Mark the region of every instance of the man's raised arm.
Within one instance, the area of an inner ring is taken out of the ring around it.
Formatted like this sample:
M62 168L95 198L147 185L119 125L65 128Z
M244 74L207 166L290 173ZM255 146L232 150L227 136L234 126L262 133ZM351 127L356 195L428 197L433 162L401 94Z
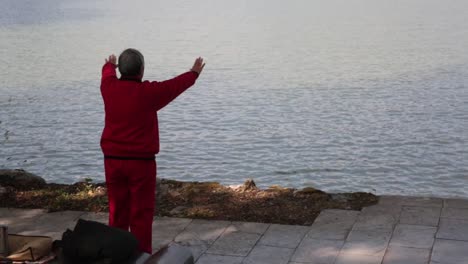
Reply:
M116 79L116 72L115 68L117 67L116 60L117 62L116 56L112 54L107 58L109 59L105 59L105 63L102 69L102 77L101 82L110 77L115 77Z
M172 101L178 96L194 84L196 80L201 73L205 65L202 58L200 57L195 60L194 64L189 72L184 73L172 79L161 82L153 82L151 89L152 89L151 94L153 94L156 105L156 110L159 110L168 104Z

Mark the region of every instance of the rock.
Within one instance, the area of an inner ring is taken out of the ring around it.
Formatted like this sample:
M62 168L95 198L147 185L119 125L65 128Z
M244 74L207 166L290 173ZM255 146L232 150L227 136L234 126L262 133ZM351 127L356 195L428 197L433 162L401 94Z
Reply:
M252 180L254 179L249 179L245 181L244 184L240 185L232 185L227 187L230 188L234 191L238 192L242 192L258 190L254 181Z
M269 187L269 188L265 190L265 192L274 193L279 193L283 194L287 193L291 193L295 190L293 189L284 187L277 185L273 185Z
M349 200L347 195L338 193L334 194L332 194L330 195L333 201L334 200L340 202L347 202Z
M183 194L197 194L201 192L210 192L224 187L217 182L184 182L182 188L180 189Z
M244 185L238 184L240 185L228 185L227 187L233 190L234 191L240 191L240 188Z
M105 196L107 193L107 188L100 186L97 187L97 188L93 190L89 190L88 193L88 195L92 197L101 196Z
M169 214L173 215L177 215L181 214L187 209L189 208L186 206L178 206L176 207L169 212Z
M2 169L0 172L0 185L13 187L17 189L32 189L41 188L46 185L46 181L42 178L38 176L20 169L14 170Z
M173 190L169 191L168 192L168 193L171 197L176 198L180 197L181 195L181 193L177 191Z
M191 208L187 208L184 213L184 217L193 218L212 218L216 216L216 212L213 209L209 208L209 204L208 206L196 206Z
M100 186L96 188L96 191L97 195L103 196L107 194L107 188Z
M157 186L157 188L156 192L159 199L163 198L162 197L167 195L169 191L169 186L165 184L161 184Z
M279 185L272 185L270 186L269 186L267 190L281 190L288 189Z
M294 193L294 195L303 195L320 194L326 194L326 193L320 190L316 189L312 187L306 187L300 190L296 190Z
M245 181L243 185L244 191L252 190L256 190L259 188L257 188L255 183L253 179L249 179Z

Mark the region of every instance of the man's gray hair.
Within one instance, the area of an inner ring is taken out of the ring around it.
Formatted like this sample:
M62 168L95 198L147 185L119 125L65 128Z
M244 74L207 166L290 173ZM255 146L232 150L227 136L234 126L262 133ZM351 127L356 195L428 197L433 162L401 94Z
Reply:
M144 57L138 50L130 48L125 50L124 50L120 55L118 59L118 67L120 72L122 76L137 76L141 74L144 68Z

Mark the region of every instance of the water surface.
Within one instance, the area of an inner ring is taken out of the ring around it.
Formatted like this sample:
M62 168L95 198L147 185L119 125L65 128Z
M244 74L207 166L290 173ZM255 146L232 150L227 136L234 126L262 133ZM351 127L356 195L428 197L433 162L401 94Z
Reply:
M227 184L238 184L251 177L262 187L274 184L295 187L310 185L329 191L370 191L380 194L405 194L468 197L468 28L465 21L468 16L468 2L461 0L447 1L425 0L352 0L348 1L328 0L261 0L141 1L137 4L126 1L1 0L0 21L0 168L22 168L45 177L48 181L70 183L87 176L103 182L102 156L99 145L104 116L99 89L100 70L105 57L129 47L140 48L146 59L145 78L160 80L170 78L190 68L195 57L204 56L208 64L196 85L160 112L161 152L158 156L158 176L183 180L218 181Z

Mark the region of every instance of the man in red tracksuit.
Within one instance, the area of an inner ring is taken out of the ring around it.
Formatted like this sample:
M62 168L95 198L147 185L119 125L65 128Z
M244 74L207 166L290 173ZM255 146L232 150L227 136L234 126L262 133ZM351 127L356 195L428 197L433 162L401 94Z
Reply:
M144 70L144 59L142 54L134 49L126 49L119 57L117 66L115 54L108 57L102 69L101 92L104 101L105 111L105 126L102 134L101 145L104 156L105 173L109 204L109 225L128 230L138 238L140 250L151 254L152 248L152 224L155 206L156 165L155 156L159 151L159 137L157 112L194 84L204 67L203 58L197 58L191 70L172 79L160 82L156 81L142 81ZM116 74L116 67L118 67L121 75L120 80Z

